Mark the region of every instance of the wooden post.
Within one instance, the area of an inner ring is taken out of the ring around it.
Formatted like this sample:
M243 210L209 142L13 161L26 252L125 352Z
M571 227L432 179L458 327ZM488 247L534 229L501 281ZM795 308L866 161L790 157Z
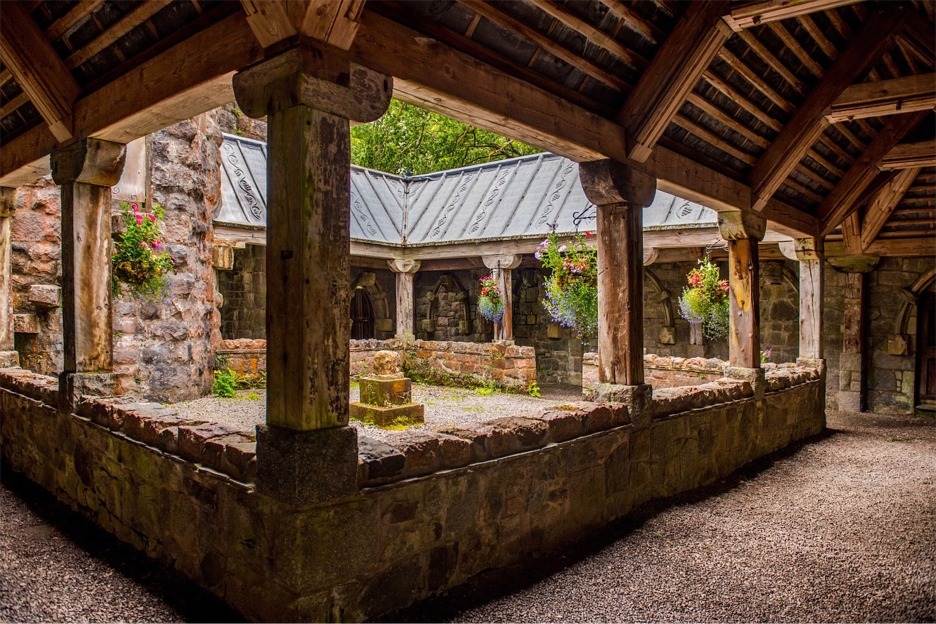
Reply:
M580 164L580 178L587 197L597 206L599 320L598 324L599 384L635 386L644 384L643 355L643 260L642 209L652 202L656 189L656 180L612 160L604 160Z
M394 259L388 261L389 268L396 274L396 337L402 339L411 339L415 336L414 325L414 277L420 268L421 262L416 260L406 260Z
M17 366L19 361L18 355L14 349L13 314L11 272L11 223L16 201L16 188L2 187L0 191L0 367Z
M780 248L785 257L798 261L800 282L799 297L799 358L818 360L824 359L823 336L822 332L823 316L824 274L822 263L822 241L812 238L791 240L788 244L781 243Z
M52 179L61 186L62 230L62 293L64 373L106 373L112 371L111 268L111 187L118 182L124 165L125 145L96 139L82 139L51 154Z
M492 271L492 275L498 279L503 298L504 308L504 313L500 322L495 323L494 334L494 341L513 341L512 308L512 270L519 266L522 258L519 254L496 254L483 256L482 259L486 267Z
M304 42L235 75L232 83L238 104L249 117L268 117L268 196L266 333L267 337L267 426L258 428L258 491L295 505L352 494L357 488L357 435L349 425L350 257L350 119L363 122L378 119L388 107L392 90L391 78L352 64L347 54L337 49Z
M758 242L763 239L766 228L766 219L748 212L719 212L718 219L721 236L728 242L729 262L729 291L730 313L729 344L729 364L736 367L749 368L760 368L759 279Z
M866 256L838 257L830 261L834 266L845 274L845 283L843 303L842 348L839 359L839 390L837 394L838 409L848 411L864 411L866 407L867 382L866 375L866 301L866 274L874 270L879 262L879 258Z

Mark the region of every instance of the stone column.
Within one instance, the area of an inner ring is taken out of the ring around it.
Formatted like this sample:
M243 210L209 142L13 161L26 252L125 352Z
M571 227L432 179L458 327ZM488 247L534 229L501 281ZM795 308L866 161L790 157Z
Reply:
M19 355L14 349L13 314L11 271L11 221L15 210L16 196L16 188L0 187L0 368L19 366Z
M512 297L512 270L520 266L522 257L518 254L483 255L482 260L486 266L498 280L504 303L504 313L500 322L494 324L494 341L513 341L513 334L512 311L513 306Z
M867 408L866 351L866 275L876 268L880 258L864 256L836 258L831 261L834 266L845 273L845 283L843 305L842 349L839 359L839 374L838 409L850 411L863 411Z
M751 369L760 368L759 275L758 243L763 239L766 228L766 219L749 212L719 212L718 221L721 235L728 243L730 321L729 334L729 362L731 366Z
M597 207L598 267L598 354L599 376L595 400L619 400L649 404L650 386L644 384L643 347L643 259L642 208L651 204L656 191L656 179L611 160L582 163L579 170L581 182L586 195ZM633 398L634 388L639 388L640 401Z
M91 138L77 141L51 154L52 179L61 186L62 234L62 295L64 368L60 384L63 399L69 406L82 394L109 395L115 391L115 379L113 375L111 305L112 301L111 266L112 247L111 232L111 187L120 180L125 158L125 145Z
M249 117L267 116L268 151L267 310L267 426L258 428L258 490L296 505L350 494L356 490L357 442L355 429L349 427L350 245L349 213L350 197L350 119L363 122L379 119L390 103L392 79L350 63L348 55L338 49L301 43L234 75L233 84L238 105Z
M421 262L417 260L407 260L393 259L387 261L390 268L396 275L396 337L403 340L411 340L415 337L414 322L414 277L420 268Z

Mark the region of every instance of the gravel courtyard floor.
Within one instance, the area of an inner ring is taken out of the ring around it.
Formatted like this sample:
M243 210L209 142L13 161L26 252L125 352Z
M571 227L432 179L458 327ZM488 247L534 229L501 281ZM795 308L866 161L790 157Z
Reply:
M447 598L392 616L399 620L529 621L936 621L936 424L929 421L831 413L827 437L756 464L727 481L688 498L638 512L635 517L607 528L602 535L559 556L531 561L523 568L488 578ZM175 621L227 621L238 617L222 605L55 504L49 497L12 475L5 474L0 501L0 621L85 621L90 620Z

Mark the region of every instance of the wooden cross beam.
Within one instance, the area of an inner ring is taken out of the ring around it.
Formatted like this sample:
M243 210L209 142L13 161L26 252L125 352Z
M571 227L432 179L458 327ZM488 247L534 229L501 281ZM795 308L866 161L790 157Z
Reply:
M832 104L826 112L825 119L830 123L837 123L858 119L927 110L933 110L936 105L936 74L930 73L881 81L857 84L847 88Z
M760 0L751 2L732 2L732 10L723 17L725 21L735 32L769 22L802 16L819 11L824 11L855 3L861 0Z
M809 95L780 133L754 166L750 175L750 182L754 193L753 206L755 210L761 210L828 126L824 116L826 111L839 96L874 64L887 48L901 27L904 12L898 7L878 10L868 18L860 34L854 38L849 46L826 72L819 84Z
M883 170L896 170L932 166L936 165L936 138L926 141L896 145L878 162L878 167Z

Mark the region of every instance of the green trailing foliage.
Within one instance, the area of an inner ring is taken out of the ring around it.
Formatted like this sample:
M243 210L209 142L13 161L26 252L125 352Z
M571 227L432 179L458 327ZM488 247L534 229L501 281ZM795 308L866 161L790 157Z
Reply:
M164 251L160 223L164 216L164 209L155 203L151 212L142 211L137 203L121 203L125 229L116 237L112 259L112 288L115 296L120 294L124 285L132 292L150 299L158 299L164 294L168 280L168 275L174 271L173 263L168 253Z
M546 297L541 302L554 323L572 329L583 341L597 337L598 320L597 249L587 244L586 239L594 237L593 233L577 234L567 242L562 242L554 231L538 246L535 256L550 273L545 282Z
M729 285L727 280L721 280L718 266L707 258L698 262L699 266L691 271L687 276L688 286L684 289L679 301L680 315L688 321L700 323L705 337L712 340L724 337L729 330L729 301L728 297Z

